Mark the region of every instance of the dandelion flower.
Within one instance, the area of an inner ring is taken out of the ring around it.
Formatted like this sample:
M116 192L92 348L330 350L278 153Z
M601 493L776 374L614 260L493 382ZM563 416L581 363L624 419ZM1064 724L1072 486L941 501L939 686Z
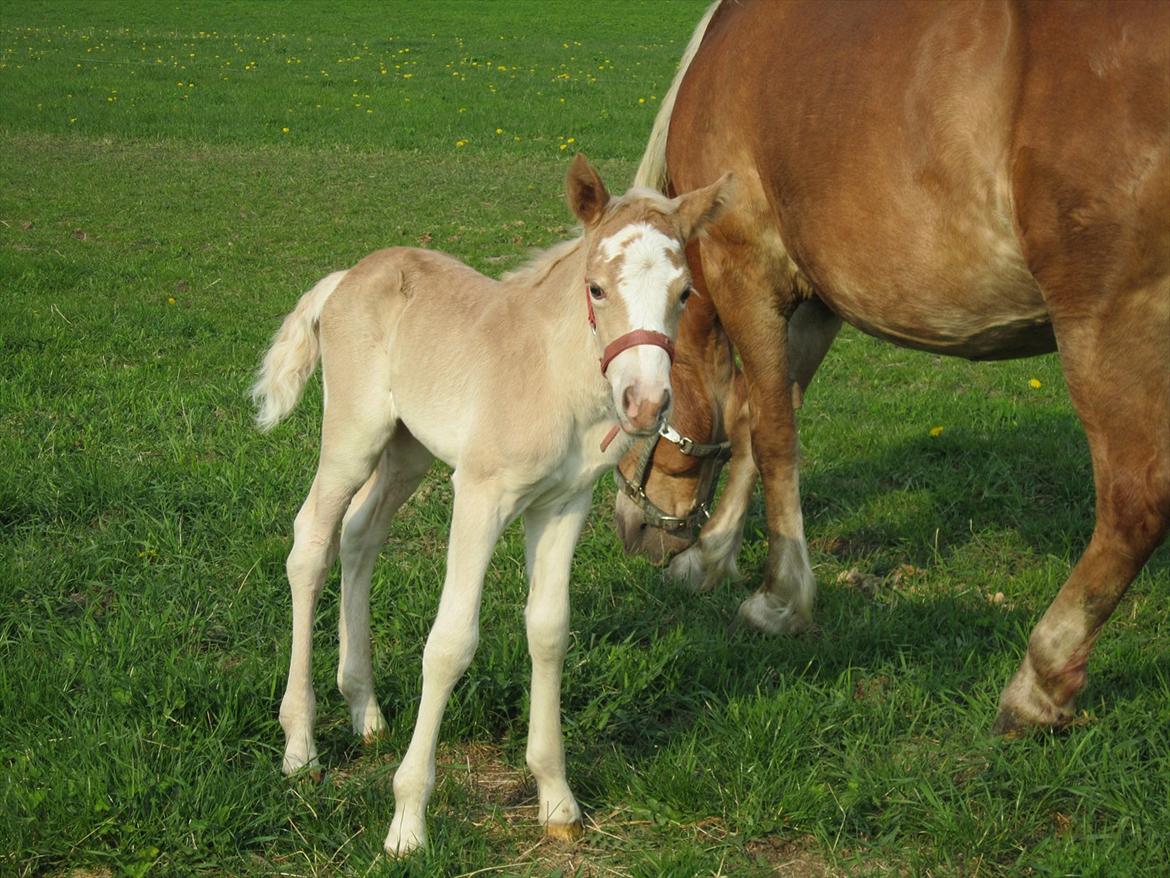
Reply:
M173 297L168 297L167 301L168 305L172 305L176 304L176 299L172 296Z
M937 425L932 427L929 431L929 435L932 437L937 437L941 435L944 431L944 427L940 425Z
M289 132L291 130L287 127L282 127L282 133L287 135Z
M1042 387L1042 383L1036 378L1031 378L1028 383L1029 387L1035 389L1039 389Z

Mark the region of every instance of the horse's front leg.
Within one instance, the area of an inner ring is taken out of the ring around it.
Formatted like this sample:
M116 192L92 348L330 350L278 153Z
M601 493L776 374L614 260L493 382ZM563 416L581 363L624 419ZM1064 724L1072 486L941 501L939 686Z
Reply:
M738 578L737 559L742 542L751 499L758 473L752 453L749 414L745 383L741 375L737 377L724 405L724 421L731 444L732 456L728 466L728 477L719 502L710 518L703 526L696 542L671 560L668 571L672 579L697 592L707 592L724 580Z
M428 637L423 656L423 685L416 724L410 744L394 777L395 813L383 846L391 856L404 856L426 842L425 811L435 780L435 755L440 722L453 687L470 663L478 643L478 623L483 580L495 544L503 528L514 515L515 502L489 486L460 477L458 470L453 477L456 491L448 551L446 575L435 621Z
M562 506L528 510L525 515L526 551L530 591L525 613L532 670L530 727L526 757L528 765L537 781L539 797L539 817L548 835L561 838L576 838L582 831L581 811L567 783L560 716L560 691L563 661L568 642L570 607L568 587L573 550L589 510L592 492L585 491Z
M762 479L768 527L769 550L762 587L740 605L739 615L751 626L767 633L794 633L810 627L816 587L805 540L798 487L798 450L792 370L789 361L789 324L784 304L792 292L789 272L776 255L753 246L706 240L703 244L703 255L712 296L729 337L740 354L747 386L752 453Z

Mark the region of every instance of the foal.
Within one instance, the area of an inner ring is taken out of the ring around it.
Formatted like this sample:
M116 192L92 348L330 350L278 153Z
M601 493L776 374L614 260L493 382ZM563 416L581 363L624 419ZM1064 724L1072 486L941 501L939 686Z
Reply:
M550 835L574 836L581 830L581 812L566 782L560 722L559 689L569 623L568 581L571 558L598 476L615 465L627 442L610 443L618 430L643 436L658 429L670 404L669 372L679 317L692 288L682 249L720 211L729 193L729 178L672 200L645 189L612 201L596 171L578 154L566 178L567 199L584 228L584 237L556 246L498 283L440 253L401 248L380 251L316 284L285 320L268 353L254 389L261 429L274 427L295 405L320 352L325 390L320 460L310 492L294 523L295 540L286 565L293 602L292 659L279 717L286 737L283 772L319 771L313 731L315 699L311 684L311 632L316 601L338 549L342 560L339 687L349 705L355 733L371 738L387 728L372 689L368 598L372 568L395 511L409 498L436 456L452 467L455 495L445 580L436 618L423 654L423 687L414 735L394 778L395 814L384 847L391 855L404 855L425 842L425 808L434 784L434 760L439 724L450 693L476 651L482 582L495 543L508 522L523 514L530 590L525 615L533 669L527 762L538 783L540 818Z

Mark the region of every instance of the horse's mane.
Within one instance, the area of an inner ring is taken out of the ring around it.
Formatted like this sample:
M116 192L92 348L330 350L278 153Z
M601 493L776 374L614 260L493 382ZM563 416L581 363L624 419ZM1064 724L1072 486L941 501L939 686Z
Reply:
M502 275L500 279L501 283L536 286L548 277L554 269L577 252L585 239L581 237L559 243L547 249L533 254L527 263Z

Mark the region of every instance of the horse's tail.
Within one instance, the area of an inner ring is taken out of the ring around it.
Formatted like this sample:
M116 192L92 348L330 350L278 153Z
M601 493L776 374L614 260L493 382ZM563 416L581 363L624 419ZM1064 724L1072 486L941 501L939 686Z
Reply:
M299 400L306 382L314 370L320 354L318 327L323 306L347 272L340 271L328 275L302 296L293 311L286 316L265 356L256 381L251 389L251 396L257 407L256 421L260 430L266 432L274 427L290 413Z
M700 46L710 21L722 0L715 0L706 11L696 27L679 63L678 70L670 88L664 97L654 123L648 143L636 173L633 185L665 192L669 184L666 162L667 137L671 118L681 83Z

